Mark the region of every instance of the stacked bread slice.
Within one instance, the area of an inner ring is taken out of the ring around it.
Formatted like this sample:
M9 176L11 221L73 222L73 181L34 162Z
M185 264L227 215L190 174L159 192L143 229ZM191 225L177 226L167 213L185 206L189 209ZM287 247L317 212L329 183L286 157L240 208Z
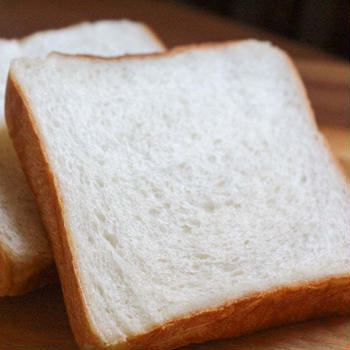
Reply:
M150 29L142 24L125 20L117 21L101 21L93 23L85 23L62 29L40 32L20 40L0 40L0 296L20 294L43 285L55 277L52 261L52 253L37 210L34 198L26 182L7 132L3 110L6 83L9 66L12 59L22 56L37 57L44 57L51 51L59 51L69 53L80 53L110 56L139 53L149 53L163 50L164 46Z
M269 44L252 40L239 42L178 48L165 53L106 59L94 57L53 54L43 59L21 58L12 63L7 84L6 117L11 137L38 204L43 222L50 237L71 324L78 343L84 349L170 349L190 343L221 337L235 336L263 328L325 315L346 313L350 308L349 249L349 187L316 127L312 111L300 78L287 55Z

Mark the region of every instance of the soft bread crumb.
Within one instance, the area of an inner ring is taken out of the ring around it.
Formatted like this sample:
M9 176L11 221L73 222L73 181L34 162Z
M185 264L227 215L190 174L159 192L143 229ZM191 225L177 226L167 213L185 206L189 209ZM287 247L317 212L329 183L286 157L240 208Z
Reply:
M175 318L221 305L231 300L254 292L270 290L276 287L308 282L349 272L349 190L314 126L308 104L290 64L281 52L267 44L254 41L246 41L241 43L187 50L156 57L109 60L69 57L54 55L45 60L18 59L12 66L11 73L27 100L56 182L56 190L60 196L68 238L72 245L71 250L91 329L85 329L87 335L96 334L100 343L116 345ZM68 284L72 276L62 274L63 282Z

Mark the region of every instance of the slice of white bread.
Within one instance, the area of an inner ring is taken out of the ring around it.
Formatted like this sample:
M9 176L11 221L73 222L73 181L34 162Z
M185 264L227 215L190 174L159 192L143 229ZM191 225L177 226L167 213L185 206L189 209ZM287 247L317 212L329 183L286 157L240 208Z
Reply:
M160 51L164 48L161 42L145 25L125 20L117 21L103 21L92 23L85 23L62 29L37 33L21 40L0 40L0 183L0 296L19 294L46 283L53 275L52 255L37 210L34 199L24 177L7 132L3 111L5 90L7 75L11 59L22 56L44 56L51 50L73 53L89 53L108 56L137 53L146 53Z
M349 249L349 189L318 131L302 84L291 62L283 52L265 43L244 41L240 42L177 49L164 54L113 59L52 55L45 60L21 59L12 64L7 88L6 117L12 139L30 181L51 239L71 324L78 343L85 349L169 349L189 343L221 337L235 336L263 328L313 317L346 312L350 308Z

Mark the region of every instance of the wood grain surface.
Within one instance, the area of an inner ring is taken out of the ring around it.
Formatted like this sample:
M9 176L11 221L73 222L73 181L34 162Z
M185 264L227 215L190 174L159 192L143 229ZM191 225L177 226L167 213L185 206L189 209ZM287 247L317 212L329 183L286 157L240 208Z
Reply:
M58 285L52 285L42 289L20 297L0 298L0 350L48 350L52 349L69 350L77 350L68 322L61 293ZM350 350L350 319L345 317L332 318L312 321L257 333L235 339L223 340L188 346L182 349L193 350L326 350ZM350 130L343 127L322 126L321 130L327 138L334 153L346 170L348 176L350 176Z

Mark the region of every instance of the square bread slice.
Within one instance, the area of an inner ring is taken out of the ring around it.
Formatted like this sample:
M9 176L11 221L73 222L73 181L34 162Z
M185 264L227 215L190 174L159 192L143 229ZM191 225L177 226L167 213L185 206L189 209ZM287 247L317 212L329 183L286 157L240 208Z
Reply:
M6 117L12 139L30 181L51 239L71 324L78 343L85 349L170 349L189 343L221 337L235 336L259 329L318 316L348 312L350 305L349 254L349 188L317 129L303 86L292 63L284 53L268 44L255 41L184 47L161 54L112 59L52 55L46 59L19 59L12 64L7 87Z
M33 196L24 177L8 134L3 113L5 90L8 71L11 60L22 56L42 57L52 50L70 53L90 53L98 55L111 56L126 54L155 52L164 50L164 46L149 28L143 24L126 20L102 21L91 23L84 23L62 29L40 32L20 40L10 40L0 39L0 183L0 296L20 294L40 286L55 277L52 254L40 220Z

